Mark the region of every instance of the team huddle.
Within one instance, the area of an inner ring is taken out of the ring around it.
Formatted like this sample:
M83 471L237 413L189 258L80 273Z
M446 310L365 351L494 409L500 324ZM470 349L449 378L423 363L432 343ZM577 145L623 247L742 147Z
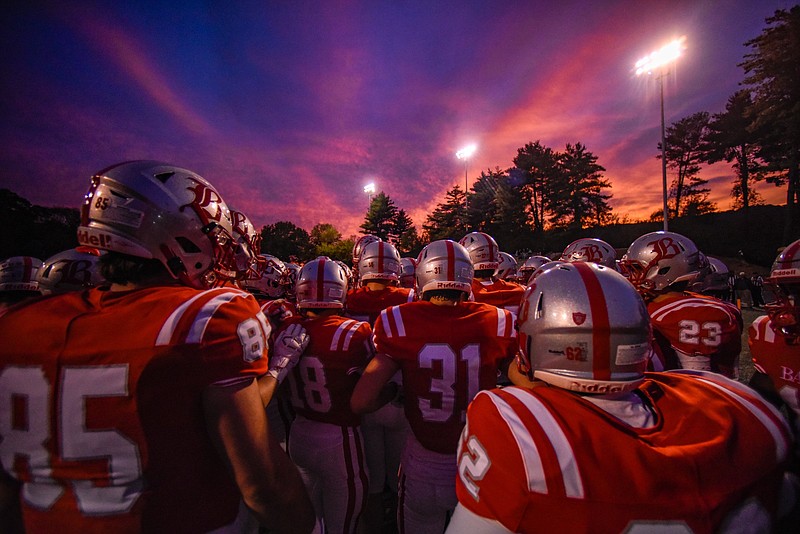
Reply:
M536 255L519 262L482 231L427 244L416 258L401 257L394 245L370 234L356 240L351 264L322 256L300 265L270 255L249 218L228 206L213 185L192 171L152 160L115 164L94 175L82 206L77 247L43 261L18 255L0 265L0 532L16 532L156 532L503 533L600 532L794 532L797 526L800 393L800 239L780 252L765 283L776 298L751 325L745 325L738 307L716 297L715 263L686 236L662 231L642 235L617 259L614 247L596 237L576 240L557 259ZM747 385L740 381L738 365L745 326L756 372Z

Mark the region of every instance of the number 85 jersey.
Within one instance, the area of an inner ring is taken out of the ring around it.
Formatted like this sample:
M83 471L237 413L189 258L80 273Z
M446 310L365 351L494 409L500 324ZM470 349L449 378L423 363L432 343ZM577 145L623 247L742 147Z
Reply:
M402 370L405 413L415 437L428 450L446 454L455 453L459 437L465 421L467 405L479 391L496 387L498 366L501 361L513 359L517 345L512 315L506 310L482 303L462 302L455 306L438 306L426 301L419 301L386 308L376 320L374 332L375 348L396 362Z
M741 314L733 304L708 296L686 292L670 292L659 296L648 303L648 310L654 331L655 349L667 370L683 368L716 372L733 379L738 378L738 360L741 349L741 336L743 325Z

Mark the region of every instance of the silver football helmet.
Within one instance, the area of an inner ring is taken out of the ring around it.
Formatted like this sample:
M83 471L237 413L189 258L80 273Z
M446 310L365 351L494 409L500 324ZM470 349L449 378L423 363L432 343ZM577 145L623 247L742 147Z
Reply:
M401 259L398 251L392 244L381 241L376 241L367 244L361 252L358 264L358 274L361 282L366 282L372 280L380 280L399 281L399 277L401 270Z
M42 260L31 256L15 256L6 259L0 263L0 292L13 291L28 291L35 292L40 290L38 275L43 265Z
M101 252L97 249L86 247L79 247L60 252L45 260L38 274L39 290L44 295L57 294L89 288L102 284L103 278L100 272L100 261Z
M353 248L352 257L352 263L353 267L357 269L360 256L365 246L371 243L381 241L380 237L373 235L365 235L358 238L355 243Z
M728 280L730 272L726 264L717 258L709 256L704 256L701 251L701 258L705 257L705 262L707 262L707 269L704 270L702 277L697 280L691 289L703 293L712 292L717 293L724 292L729 290Z
M616 253L614 248L606 242L597 238L581 238L569 244L564 250L560 258L564 262L590 262L597 263L616 270Z
M328 257L321 256L303 265L300 271L295 289L298 308L343 308L348 287L346 275L340 265Z
M552 260L548 257L540 255L532 255L526 259L517 271L520 283L527 284L534 272Z
M771 268L769 276L764 280L764 284L771 289L775 296L775 302L766 305L766 309L771 321L780 329L783 334L795 338L800 337L800 239L790 244L778 255Z
M230 210L217 191L208 181L189 170L160 162L143 160L121 163L103 170L94 175L81 210L81 223L78 229L78 241L82 245L160 261L171 275L186 285L198 288L214 287L237 278L234 238Z
M255 279L259 278L259 274L258 257L260 253L260 246L262 238L249 218L243 213L234 209L230 210L233 232L233 236L236 241L235 257L237 269L240 279Z
M416 276L417 290L422 295L431 290L452 289L470 294L474 273L473 264L468 252L462 245L451 240L438 240L429 244L422 249L418 258L415 272Z
M580 262L575 263L559 262L539 273L523 297L518 317L520 352L518 358L519 370L530 379L539 379L558 387L582 393L610 393L635 389L643 380L650 352L650 320L645 303L633 286L621 275L612 269L593 263Z
M682 282L693 283L702 273L702 263L699 250L692 240L682 235L672 232L657 231L640 236L631 244L620 262L623 273L636 288L645 296L651 296L668 289L674 284Z
M498 268L500 262L499 253L499 248L494 238L487 234L482 232L471 232L462 238L459 242L467 251L472 262L474 270L494 270Z
M287 288L286 268L284 262L275 256L268 254L261 254L257 256L258 276L255 278L246 278L243 282L244 288L255 295L262 296L272 299L282 298L285 295Z
M500 251L499 254L499 264L494 275L497 279L507 279L516 275L518 262L514 256L506 252Z
M399 282L401 287L414 289L415 283L416 259L408 257L403 257L401 260L401 272L399 276Z

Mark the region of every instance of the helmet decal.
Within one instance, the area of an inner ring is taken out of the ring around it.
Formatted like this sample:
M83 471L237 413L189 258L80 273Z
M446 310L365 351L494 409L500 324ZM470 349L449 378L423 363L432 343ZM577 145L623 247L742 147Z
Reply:
M187 178L198 185L191 187L187 187L187 190L192 191L195 196L190 205L196 210L199 216L202 213L206 215L206 222L215 221L220 222L222 215L222 209L220 205L223 202L221 197L214 189L203 183L193 178ZM207 208L213 204L216 206L215 213L211 213Z

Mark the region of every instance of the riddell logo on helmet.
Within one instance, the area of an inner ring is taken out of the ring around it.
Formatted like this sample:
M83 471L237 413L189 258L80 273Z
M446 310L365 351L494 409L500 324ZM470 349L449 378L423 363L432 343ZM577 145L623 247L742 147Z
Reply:
M79 243L83 245L102 248L109 248L112 243L112 236L104 233L91 233L87 230L79 230L77 235Z
M771 274L772 277L779 277L800 276L800 269L794 268L790 269L778 269L774 270Z
M571 382L569 389L573 391L589 393L611 393L620 392L624 390L622 386L618 384L608 383L601 383L587 384L576 382Z
M432 289L461 289L464 284L459 282L445 281L441 281L436 283L435 287Z

